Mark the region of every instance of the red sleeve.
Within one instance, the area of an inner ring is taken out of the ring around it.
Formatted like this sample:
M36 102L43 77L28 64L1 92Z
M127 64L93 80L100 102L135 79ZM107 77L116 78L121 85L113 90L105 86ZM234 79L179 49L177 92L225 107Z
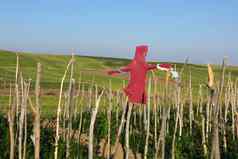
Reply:
M152 70L157 68L157 64L147 64L147 70Z
M157 64L157 69L164 71L168 71L172 69L172 65L170 64Z
M130 63L126 66L121 67L118 71L121 73L126 72L130 72L132 67L133 67L133 62Z
M165 63L163 64L159 64L160 67L170 69L172 68L172 65L170 64Z
M111 70L107 72L109 75L115 75L125 72L129 72L131 70L130 63L129 65L122 67L119 69L115 70Z
M128 66L121 67L119 70L119 71L124 72L128 72L132 69L130 69L130 65L126 65Z

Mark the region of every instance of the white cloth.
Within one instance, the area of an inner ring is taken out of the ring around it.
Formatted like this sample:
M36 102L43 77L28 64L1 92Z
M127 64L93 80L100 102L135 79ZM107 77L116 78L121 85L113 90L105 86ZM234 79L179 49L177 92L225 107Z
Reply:
M168 69L170 68L165 68L160 66L160 64L157 64L157 69L164 71L169 71L171 73L172 77L172 79L177 80L179 79L179 75L177 71L176 71L172 68Z
M173 79L177 79L175 80L179 79L179 75L177 71L172 71L174 70L170 71L171 74Z

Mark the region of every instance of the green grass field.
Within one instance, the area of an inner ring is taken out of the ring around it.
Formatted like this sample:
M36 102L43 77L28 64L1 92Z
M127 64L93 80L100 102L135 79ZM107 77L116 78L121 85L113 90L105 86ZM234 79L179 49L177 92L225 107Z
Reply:
M54 88L58 88L68 62L71 56L55 55L32 54L26 53L20 53L20 69L25 79L31 79L34 81L35 77L36 67L37 62L39 62L43 65L43 69L42 84L46 86L46 88L52 87ZM86 57L76 56L75 77L78 81L81 75L83 81L90 81L94 79L99 85L103 85L106 83L108 83L109 77L104 73L107 68L111 67L116 68L126 64L130 61L126 60L110 59L102 58ZM0 80L14 81L15 76L16 56L14 53L6 51L0 51ZM122 78L118 77L111 78L114 87L118 86L121 82Z
M72 56L60 55L34 54L28 53L19 53L20 61L20 71L22 72L24 79L32 79L32 88L34 88L34 82L36 74L36 67L38 61L43 65L43 73L41 83L41 85L44 90L51 89L59 89L61 80L68 62ZM131 61L127 59L108 58L100 57L91 57L79 56L75 56L76 61L75 66L75 72L74 77L77 81L82 80L90 83L93 81L101 87L109 87L109 80L111 80L113 90L121 89L123 84L123 80L127 79L127 75L123 75L115 77L108 76L105 72L105 70L110 69L116 69L127 64ZM14 52L6 51L0 51L0 88L5 90L5 92L8 92L9 83L14 83L15 77L16 55ZM192 84L195 95L198 91L199 84L206 84L207 80L207 69L206 65L188 64L184 70L183 82L188 84L188 80L189 68L192 72ZM58 96L44 96L42 100L42 104L44 107L43 112L51 112L56 109ZM2 111L6 110L6 106L8 102L7 94L2 93L0 99L1 100L0 105ZM232 78L235 79L238 77L238 67L230 66L227 69L227 74L229 71L232 75ZM214 70L217 80L220 74L221 70L219 65L213 65ZM164 72L156 71L156 76L163 80L164 78ZM172 64L176 65L178 72L184 64L180 63L172 63ZM163 86L163 81L158 83Z
M25 79L31 79L34 81L35 77L36 67L37 62L40 62L43 66L43 75L42 84L47 87L54 87L58 88L59 84L64 72L68 62L71 56L61 55L32 54L28 53L20 53L20 69ZM126 76L112 77L106 75L105 70L108 69L115 69L127 64L131 61L127 59L106 58L102 57L90 57L80 56L76 56L75 78L79 79L81 74L82 80L89 81L93 80L100 85L107 85L109 80L112 80L113 89L117 89L121 87L122 81L124 79L126 79ZM14 81L15 76L16 56L14 52L6 51L0 51L0 80ZM187 76L189 68L191 68L192 74L192 81L194 87L202 83L205 83L207 79L207 69L206 65L202 65L188 64L184 72ZM226 70L231 73L234 78L238 76L238 67L230 67ZM215 75L219 75L220 70L219 66L214 66ZM175 63L171 62L179 69L184 65L180 63ZM163 73L159 72L157 77L163 78Z
M130 131L129 135L131 152L143 155L146 141L146 124L150 123L150 127L148 133L148 159L153 158L156 150L154 141L155 135L161 133L164 117L164 112L169 108L165 122L165 145L164 149L165 153L165 158L171 158L172 154L177 158L207 158L211 155L213 139L213 131L209 130L209 126L213 127L215 117L213 115L215 110L213 105L207 105L208 93L206 85L207 81L207 66L203 65L187 64L184 68L182 63L173 63L180 72L182 66L184 69L181 86L181 96L177 95L176 86L171 82L166 96L164 84L165 73L160 71L156 71L156 75L159 79L157 96L153 94L155 86L153 82L151 84L150 108L144 109L141 107L134 106L131 116ZM118 95L113 95L111 100L108 95L109 81L110 79L114 90L121 89L123 84L124 79L126 83L127 76L126 74L115 77L108 76L104 70L118 68L129 63L129 59L121 59L97 57L90 57L76 56L75 70L74 77L77 83L80 79L88 84L83 85L84 90L80 94L67 96L69 85L65 82L61 105L61 111L60 128L70 130L68 122L69 118L67 114L71 111L72 119L72 128L74 133L80 131L84 137L84 142L78 139L72 138L69 143L70 147L70 158L85 158L88 154L88 145L87 141L90 127L90 119L95 106L95 94L91 94L89 90L96 94L95 83L99 86L106 88L100 102L94 130L94 159L102 159L100 150L105 148L101 146L101 141L108 138L108 114L110 99L112 103L111 120L111 135L110 140L112 145L115 144L115 139L119 126L125 99L122 92ZM41 129L41 158L54 158L55 126L60 85L61 80L68 62L71 57L63 55L48 55L40 54L20 53L20 70L25 80L32 79L32 83L30 93L30 98L34 106L35 103L34 85L35 79L37 62L40 62L43 66L40 101L41 117L42 128ZM0 150L4 153L0 154L0 158L9 158L10 148L6 149L10 144L7 114L9 103L9 83L14 84L15 76L16 54L8 51L0 51L0 133ZM223 119L227 118L227 123L219 120L220 148L221 158L238 158L238 144L234 137L236 127L232 125L234 120L232 112L232 107L236 111L236 106L233 102L232 98L228 98L227 113L226 117L224 101L219 101L220 110L218 115ZM27 158L32 158L34 153L34 146L31 137L33 124L34 114L28 101L27 108L28 119L27 138ZM226 70L225 83L224 87L228 86L227 81L229 72L231 73L233 81L237 79L238 72L238 68L233 66L228 66ZM67 147L62 133L59 143L58 158L65 158ZM189 69L192 73L192 97L193 99L192 108L189 102ZM220 78L221 70L221 66L217 65L213 65L216 81ZM198 94L200 84L204 84L202 98L204 102L199 101ZM120 142L125 149L125 130L122 130ZM233 92L225 91L221 98L232 96L236 88L232 88ZM16 98L14 88L13 84L13 98L11 98L12 106L16 105ZM151 114L150 122L144 122L145 117L145 113ZM190 107L193 111L193 118L190 123ZM224 137L226 137L227 149L223 147ZM175 142L175 152L172 151L172 146L174 140ZM21 93L19 93L20 97L20 105L23 105ZM154 106L158 107L155 114L154 110ZM156 103L153 97L158 97ZM206 154L204 151L204 144L206 147ZM69 74L66 81L69 82ZM78 85L75 86L78 92ZM176 123L180 125L176 128ZM203 136L205 141L203 144Z

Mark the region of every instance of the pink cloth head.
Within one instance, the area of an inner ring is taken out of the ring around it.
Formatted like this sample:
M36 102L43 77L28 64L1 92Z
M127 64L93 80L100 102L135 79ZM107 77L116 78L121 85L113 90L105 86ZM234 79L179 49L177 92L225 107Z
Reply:
M134 61L139 62L140 62L144 63L145 61L145 57L148 51L148 46L146 45L140 45L136 47L136 53L135 51Z

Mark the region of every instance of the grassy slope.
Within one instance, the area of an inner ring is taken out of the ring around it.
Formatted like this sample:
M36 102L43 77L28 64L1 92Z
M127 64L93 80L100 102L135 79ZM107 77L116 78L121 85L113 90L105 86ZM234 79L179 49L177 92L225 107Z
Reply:
M20 65L23 75L26 79L31 78L34 82L35 76L36 66L37 62L41 62L43 66L43 80L42 78L43 85L50 83L49 87L57 87L63 75L68 62L71 56L55 55L46 55L38 54L20 53ZM90 81L93 79L101 85L108 83L109 77L104 73L106 69L111 66L115 68L126 64L130 61L124 60L110 59L100 58L86 57L76 56L75 79L79 79L81 73L83 80ZM6 51L0 51L0 79L5 80L10 80L14 81L15 75L16 56L14 53ZM110 79L112 79L115 86L118 86L121 81L121 77L114 77Z
M67 64L71 56L59 55L48 55L38 54L20 53L20 64L23 75L26 78L31 78L34 82L36 67L36 63L41 62L44 68L43 77L43 84L50 83L52 87L58 87L58 84L54 85L52 83L59 83L61 79ZM114 88L121 88L121 80L126 78L122 76L118 77L109 77L104 73L105 69L113 68L117 68L127 64L131 61L124 59L107 58L95 57L88 57L76 56L76 67L75 78L78 79L80 78L80 72L81 72L83 80L91 81L93 79L101 85L106 85L111 78ZM7 51L0 51L0 79L10 80L14 81L15 74L16 56L14 53ZM198 85L198 84L206 82L207 78L207 69L205 65L200 65L188 64L191 68L192 72L192 79L194 86ZM227 71L231 72L234 77L238 76L238 67L229 67ZM214 69L216 73L214 74L219 75L219 67L215 65ZM176 65L179 70L183 64L177 63ZM186 69L185 72L187 74L188 69ZM162 75L157 77L163 77Z
M68 62L71 56L59 55L48 55L40 54L20 53L20 69L25 79L31 78L34 83L37 62L41 62L43 66L43 74L42 85L44 89L51 88L55 88L59 89L61 79L63 75ZM124 59L107 58L99 57L88 57L76 56L75 78L79 79L81 74L82 79L89 82L93 80L101 86L108 86L109 79L113 80L112 81L113 89L117 89L122 88L122 80L128 76L110 77L105 74L105 69L114 68L118 68L129 63L131 61ZM0 85L0 89L4 82L1 81L10 81L14 82L15 74L16 56L13 52L5 51L0 51ZM188 79L187 75L190 66L192 72L193 89L196 94L198 87L201 83L205 84L207 80L207 67L204 65L198 65L190 64L186 68L184 72L185 76L183 81L188 83ZM49 97L45 96L45 100L42 104L46 106L48 105L46 112L48 111L48 109L53 110L56 105L57 101L57 97ZM227 70L232 73L233 77L234 78L238 77L238 67L229 67ZM6 105L8 98L6 97L0 97L0 105ZM215 75L218 77L220 73L220 66L214 66ZM165 78L164 77L163 73L157 71L157 76L161 78ZM180 70L183 65L184 64L176 63L176 67Z

